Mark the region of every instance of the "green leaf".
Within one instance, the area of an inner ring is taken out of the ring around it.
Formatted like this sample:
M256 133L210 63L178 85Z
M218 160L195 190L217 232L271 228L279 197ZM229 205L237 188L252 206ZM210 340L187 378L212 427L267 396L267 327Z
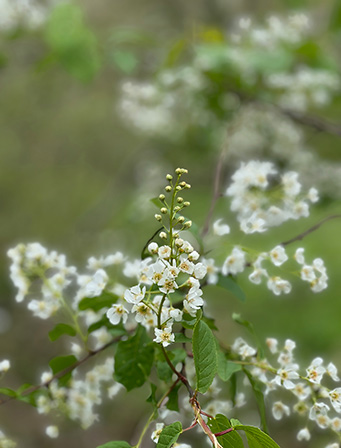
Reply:
M9 388L0 388L0 394L6 395L10 397L14 397L13 398L17 396L17 392Z
M166 404L167 409L174 411L179 412L178 397L178 392L181 387L181 384L177 384L168 395L168 400Z
M193 332L193 354L197 380L197 390L202 393L206 392L212 383L217 370L217 356L215 339L208 325L201 320L199 320L195 326Z
M183 315L182 321L180 322L183 327L187 329L193 329L197 321L197 318L192 316L189 314L184 312Z
M162 68L171 68L175 66L175 65L178 61L181 55L182 55L188 44L188 43L187 39L182 38L182 39L177 40L170 49L167 55L165 60L162 65Z
M332 13L330 16L331 17L330 24L330 29L333 31L340 32L341 26L341 0L335 0Z
M253 426L238 425L234 427L237 430L243 430L246 434L247 439L249 448L280 448L278 444L268 435L263 432L258 428Z
M151 383L150 382L151 389L151 393L149 397L148 397L146 401L151 403L154 406L152 407L156 407L157 403L156 396L156 392L157 388L155 384Z
M234 427L240 425L242 425L240 421L237 419L231 418L230 421L231 426Z
M138 64L138 60L134 53L130 51L125 51L117 50L112 53L112 59L115 64L120 70L126 74L131 74L137 66Z
M175 341L173 342L180 343L190 343L192 342L191 338L189 338L182 333L176 333L174 334L175 338Z
M182 426L180 422L176 422L164 427L160 435L156 448L171 448L172 446L177 440L182 431Z
M54 329L49 332L49 337L50 341L54 341L58 339L62 335L66 334L70 336L76 336L77 333L74 327L71 326L63 323L58 323L54 328Z
M268 433L268 429L266 419L266 411L264 399L264 395L262 389L262 383L254 378L250 372L246 369L242 369L248 378L252 387L254 394L258 407L262 425L262 429L267 433Z
M51 368L54 375L60 372L61 372L71 366L77 362L77 358L73 355L68 355L66 356L61 356L53 358L49 363L49 365ZM59 385L62 386L66 385L69 380L70 380L72 372L71 371L63 375L59 380Z
M103 445L98 446L97 448L132 448L131 445L124 441L111 441L113 442L108 442Z
M118 300L118 296L114 294L107 291L103 291L101 295L97 297L89 298L84 298L79 302L78 306L79 310L83 311L84 310L91 309L96 312L102 309L102 308L109 307L113 304Z
M230 292L237 298L241 301L245 303L246 299L244 292L231 276L224 276L220 274L219 273L218 280L218 281L216 285L229 291Z
M150 344L151 340L147 335L145 328L139 325L137 329L136 334L125 341L120 341L117 346L115 357L115 379L126 387L128 391L143 385L150 373L153 364L154 352L154 345Z
M244 448L244 445L242 439L239 434L235 431L230 431L232 432L217 437L218 442L222 445L223 448ZM218 433L230 428L231 426L229 421L223 414L219 414L213 419L208 419L208 425L213 433Z
M73 76L82 81L90 81L97 73L101 66L98 48L96 38L92 31L84 24L82 10L77 5L70 3L61 3L54 8L46 25L46 31L45 33L46 41L52 52L63 67Z
M225 382L229 380L234 373L239 371L242 369L241 365L235 363L226 359L224 354L219 350L217 353L217 372L220 378Z

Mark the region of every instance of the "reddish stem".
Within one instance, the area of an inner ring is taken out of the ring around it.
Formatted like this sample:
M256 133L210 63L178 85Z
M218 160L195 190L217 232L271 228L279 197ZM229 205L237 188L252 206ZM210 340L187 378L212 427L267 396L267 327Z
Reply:
M221 436L230 432L234 430L234 428L229 428L225 430L218 433L213 434L217 437L220 436Z

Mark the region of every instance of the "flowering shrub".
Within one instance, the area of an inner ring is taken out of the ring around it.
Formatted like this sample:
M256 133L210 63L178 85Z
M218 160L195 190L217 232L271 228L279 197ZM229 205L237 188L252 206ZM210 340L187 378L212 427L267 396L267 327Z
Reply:
M239 431L245 432L250 448L279 446L268 436L265 407L271 408L273 416L277 421L294 412L298 417L297 440L309 440L316 428L326 429L338 441L341 428L341 387L331 386L332 382L340 382L336 365L317 356L308 366L299 366L294 357L295 342L289 339L282 342L270 337L264 343L259 341L251 324L235 313L232 319L251 332L252 342L247 342L242 336L228 343L221 341L213 319L206 314L210 299L204 290L210 285L217 285L242 298L243 294L236 280L238 275L247 270L250 282L257 285L264 281L275 295L288 294L293 289L290 280L279 275L291 258L297 269L291 273L306 282L314 293L327 288L328 277L322 258L306 262L303 247L286 249L317 227L259 253L254 248L231 244L231 250L222 263L207 257L209 250L205 236L210 233L210 240L231 239L229 225L220 218L202 232L184 215L190 204L186 199L186 191L192 187L185 179L187 169L177 168L174 175L168 174L164 191L153 201L159 210L155 217L159 227L145 244L140 259L130 260L120 252L98 258L88 258L87 274L79 273L76 267L69 266L65 256L46 249L38 243L20 244L7 252L11 260L11 279L18 290L16 302L28 301L27 306L38 319L56 319L56 325L49 335L51 342L64 335L72 338L68 355L54 357L36 386L24 385L16 390L1 387L2 404L13 399L22 400L35 406L39 414L49 414L52 422L46 428L46 436L57 438L60 430L53 422L54 415L62 413L86 429L97 421L96 407L107 397L112 400L124 387L128 392L149 382L152 411L138 441L133 441L135 448L142 446L146 431L159 419L151 436L158 448L189 447L181 439L181 434L197 426L214 447L244 447ZM303 192L296 172L281 173L269 162L250 161L236 171L225 195L231 198L231 209L236 213L242 233L251 234L263 232L290 219L298 219L309 215L309 204L318 200L316 188ZM256 398L262 429L236 419L245 419L243 410L253 394ZM99 359L82 377L77 368L92 358ZM132 446L127 442L111 441L100 447L125 448ZM229 396L220 392L223 381L234 385ZM3 375L10 369L10 360L1 360L0 370ZM1 433L1 447L11 447L16 445ZM99 355L114 346L115 352L104 359ZM193 423L186 429L181 425L189 416ZM340 447L338 442L333 442L328 448Z

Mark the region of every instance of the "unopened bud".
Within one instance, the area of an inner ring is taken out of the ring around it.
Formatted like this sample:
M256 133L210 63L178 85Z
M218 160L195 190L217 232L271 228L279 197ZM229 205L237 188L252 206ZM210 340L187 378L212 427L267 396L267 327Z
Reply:
M183 198L182 197L178 197L177 200L178 203L182 203L183 202Z
M190 189L191 187L191 185L187 183L186 183L185 187L186 189Z
M158 221L162 221L162 216L158 214L156 214L154 215L156 220Z
M192 226L192 222L190 219L188 222L187 220L184 224L184 228L187 229L191 227Z
M167 174L166 177L167 180L171 181L173 178L174 177L170 174Z
M170 192L172 189L172 187L168 185L165 187L165 191L168 192Z
M179 191L183 190L182 189L182 187L178 185L177 187L176 185L176 190Z
M162 201L166 200L165 199L165 195L164 194L160 194L159 196L159 200Z
M188 201L186 201L182 204L186 207L190 206L190 202Z
M176 212L178 212L181 208L182 207L176 206L174 208L175 213Z
M179 184L183 187L185 187L186 186L186 182L184 181L183 181Z
M159 235L160 238L163 239L167 239L167 235L166 232L160 232Z
M177 168L175 171L175 172L177 175L181 175L182 173L182 169L181 168Z
M177 222L182 223L186 220L185 219L183 216L180 216L177 221Z
M167 212L167 208L163 207L160 209L160 210L162 214L167 214L168 210Z

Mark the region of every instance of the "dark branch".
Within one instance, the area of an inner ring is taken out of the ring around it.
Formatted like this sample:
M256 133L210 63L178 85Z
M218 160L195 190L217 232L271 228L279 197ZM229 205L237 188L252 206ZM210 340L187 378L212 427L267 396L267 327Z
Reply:
M8 397L0 401L0 406L8 402L28 395L42 388L47 387L55 380L61 378L74 370L94 356L103 351L121 339L121 337L117 337L100 348L94 351L89 352L85 357L79 360L73 364L58 372L49 380L45 382L35 386L33 386L25 390L18 396L12 397Z
M279 245L286 246L296 241L302 240L303 238L321 227L324 223L333 219L340 218L341 218L341 214L335 214L337 215L332 215L324 219L310 228L296 236L288 240L281 243Z

